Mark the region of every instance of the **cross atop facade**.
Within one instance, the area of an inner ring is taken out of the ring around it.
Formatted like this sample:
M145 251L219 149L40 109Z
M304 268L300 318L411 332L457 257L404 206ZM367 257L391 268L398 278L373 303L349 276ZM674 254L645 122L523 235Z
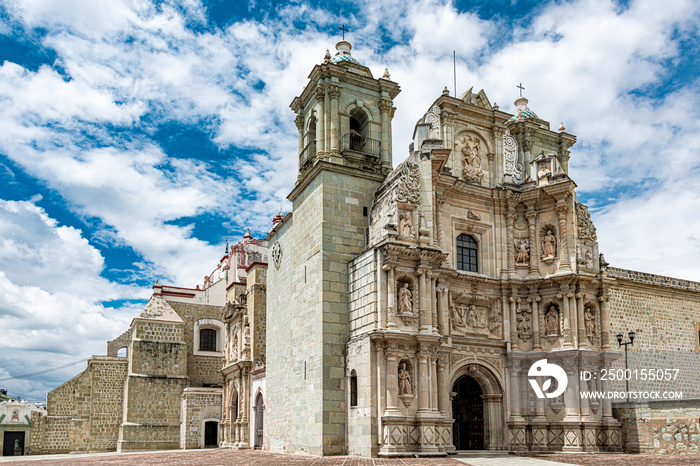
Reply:
M344 24L343 23L342 27L337 28L340 29L342 32L342 38L344 41L344 35L347 31L348 32L350 31L346 29Z
M520 89L520 97L522 97L522 92L525 88L522 86L522 82L521 84L520 82L518 86L515 86Z

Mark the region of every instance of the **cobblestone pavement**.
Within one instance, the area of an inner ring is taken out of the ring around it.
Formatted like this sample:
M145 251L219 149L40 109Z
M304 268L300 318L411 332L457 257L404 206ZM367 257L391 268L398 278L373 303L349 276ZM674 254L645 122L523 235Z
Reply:
M20 458L0 457L0 464L7 465L42 466L95 465L139 466L144 465L166 465L170 466L193 465L308 466L403 466L417 465L438 466L461 466L468 464L475 466L555 466L563 464L589 466L639 466L696 465L700 464L700 457L696 455L688 456L635 455L615 454L554 454L521 456L509 455L486 455L482 457L475 453L446 458L412 458L386 459L350 457L320 457L250 451L239 451L224 449L216 450L194 450L171 452L128 453L122 454L111 453L87 455L62 455L28 456Z
M590 453L576 454L554 453L556 454L526 455L529 458L536 458L559 462L564 462L584 466L655 466L700 465L700 455L642 455L620 454L594 454Z

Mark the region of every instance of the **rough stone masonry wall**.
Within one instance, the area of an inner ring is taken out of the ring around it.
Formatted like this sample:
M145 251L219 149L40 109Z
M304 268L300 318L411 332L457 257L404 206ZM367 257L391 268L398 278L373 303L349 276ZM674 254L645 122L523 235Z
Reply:
M678 378L672 382L655 382L630 380L630 390L671 390L683 392L683 399L624 403L613 403L614 414L622 423L622 439L625 450L635 452L651 452L663 454L697 454L700 440L700 356L696 350L696 328L694 323L700 321L700 283L620 269L610 268L609 275L618 281L612 289L609 306L611 322L611 344L615 347L617 333L622 332L626 340L629 329L634 330L637 335L633 346L629 347L629 369L646 368L679 369ZM611 384L614 390L624 390L624 381ZM624 357L616 362L615 367L624 368Z
M169 303L182 319L185 323L184 332L184 340L187 344L187 362L189 381L189 386L196 387L200 387L206 385L222 386L223 379L219 371L223 365L223 356L196 356L193 354L194 328L194 323L200 319L214 319L222 322L222 315L223 307L201 304L183 303L173 301Z
M93 362L91 401L92 405L90 423L90 451L115 451L117 446L119 427L122 421L124 389L124 383L127 375L128 363L126 359L111 361L97 361Z
M202 421L213 420L220 421L222 397L221 389L210 388L205 390L212 390L212 392L200 392L202 391L189 392L186 390L183 396L183 405L184 441L184 446L181 442L181 448L191 449L196 448L203 448L202 438L204 426Z
M613 403L613 412L615 416L622 424L622 438L624 449L629 452L686 455L698 455L700 443L700 399L691 399L680 401L658 401L643 403Z

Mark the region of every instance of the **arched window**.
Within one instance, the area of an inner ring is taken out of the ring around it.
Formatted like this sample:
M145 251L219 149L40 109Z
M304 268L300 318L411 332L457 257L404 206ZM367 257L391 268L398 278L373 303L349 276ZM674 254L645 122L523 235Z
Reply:
M350 379L350 407L356 407L358 398L357 393L357 378L356 371L352 369Z
M199 351L217 351L217 331L213 329L209 328L204 328L200 330L199 347Z
M471 235L462 234L457 237L457 243L456 247L457 269L472 272L478 272L478 266L477 255L478 247L477 243Z

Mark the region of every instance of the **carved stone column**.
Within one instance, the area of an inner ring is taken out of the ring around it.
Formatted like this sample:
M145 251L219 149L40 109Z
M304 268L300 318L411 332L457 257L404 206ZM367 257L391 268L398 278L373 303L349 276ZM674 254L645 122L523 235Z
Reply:
M604 295L598 298L600 306L601 332L601 343L603 351L611 351L610 340L610 323L609 312L608 307L609 295Z
M385 351L386 359L386 408L384 412L384 416L400 415L397 402L398 392L398 363L397 359L399 354L392 346L388 344Z
M570 291L566 296L567 296L569 304L570 323L571 333L571 337L572 345L576 348L578 348L578 329L577 312L577 308L576 301L574 293Z
M388 167L392 166L390 147L390 113L393 105L391 100L383 98L379 100L379 107L381 114L381 160L382 164Z
M437 279L433 273L431 273L431 285L430 289L431 307L431 313L432 315L431 322L433 334L438 335L438 312L437 307L438 299L436 282L437 284Z
M331 145L330 141L331 137L331 127L330 129L331 121L331 104L330 93L326 91L324 98L324 103L323 108L324 112L323 116L324 134L324 155L327 156L330 154L330 149ZM328 90L329 85L323 86Z
M516 217L516 213L511 211L506 214L507 242L506 246L507 252L507 270L509 274L513 274L515 270L515 266L514 259L515 261L514 240L514 222Z
M427 306L426 273L426 268L420 268L416 271L419 277L419 333L426 333L430 332L429 323L430 319Z
M439 412L438 402L439 398L438 394L439 388L438 378L437 371L437 363L438 355L431 355L430 359L431 383L431 411L437 416Z
M446 315L448 306L448 291L446 287L441 287L439 291L440 296L438 302L438 312L437 317L439 334L443 335L443 336L448 334L446 322L449 320Z
M424 348L423 348L417 353L418 365L418 407L416 415L418 417L423 417L430 416L430 373L429 364L430 354L426 352Z
M567 226L567 218L568 206L562 202L556 206L556 211L559 227L559 237L560 235L559 245L560 269L564 271L570 271L571 269L570 265Z
M316 132L315 136L316 142L316 152L319 157L323 157L325 148L325 136L324 131L325 127L325 113L324 109L325 89L319 85L314 91L317 102L317 111Z
M563 308L563 320L564 342L563 346L566 348L573 348L571 330L570 313L568 293L568 286L566 286L562 293L558 294L558 297L562 300Z
M511 350L515 351L519 350L517 330L517 325L516 310L518 297L512 296L509 298L510 316L511 344Z
M298 152L300 156L303 150L305 142L304 141L304 131L303 133L304 125L304 117L300 111L296 116L294 120L298 130Z
M447 401L448 403L448 395L445 384L446 384L447 376L446 372L447 370L447 362L441 358L437 360L437 375L438 397L438 409L442 417L448 418Z
M330 152L334 155L339 153L339 129L340 127L338 105L338 100L340 96L340 87L337 85L329 85L329 94L331 101L331 129Z
M583 300L583 293L578 293L575 295L577 303L577 318L578 340L578 348L587 348L589 347L586 334L585 323L584 311Z
M542 299L536 295L532 295L527 299L530 304L533 326L533 350L537 350L542 348L540 338L541 334L540 327L540 312L539 303Z
M383 268L387 273L387 329L394 329L397 327L396 322L396 307L395 292L396 288L395 281L395 266L391 264L386 264Z
M520 404L521 400L519 382L519 365L517 362L511 366L509 370L510 380L510 390L511 412L511 421L522 421L524 420L521 415L521 408Z
M538 257L538 252L536 232L537 214L535 211L530 211L525 215L528 222L530 250L529 253L529 276L539 276Z

